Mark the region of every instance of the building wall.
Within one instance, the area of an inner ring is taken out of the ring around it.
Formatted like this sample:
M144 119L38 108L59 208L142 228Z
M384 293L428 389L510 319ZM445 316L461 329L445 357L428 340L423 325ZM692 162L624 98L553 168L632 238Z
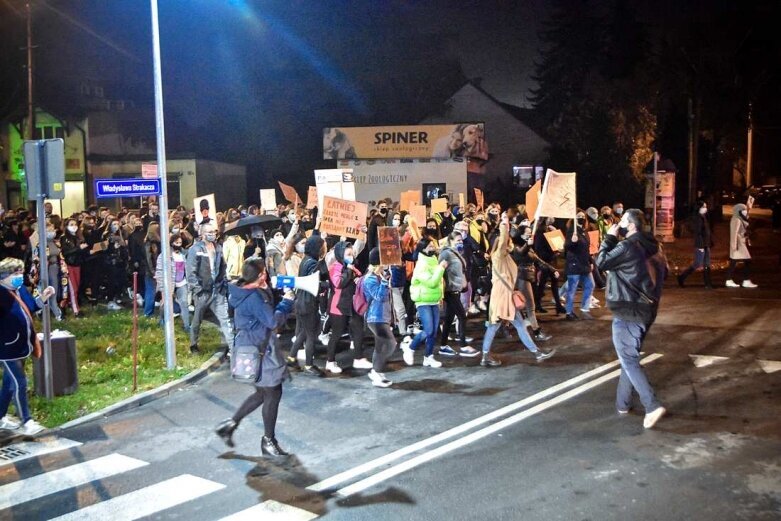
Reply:
M468 83L447 102L448 108L444 113L428 117L420 123L425 124L432 124L476 121L485 123L485 137L491 157L486 164L486 186L490 186L490 180L500 178L509 186L511 179L513 166L522 165L540 164L547 159L549 143L507 111L493 99Z
M218 211L223 211L242 204L258 203L259 194L247 194L247 186L246 167L227 163L198 159L196 164L197 197L215 193L215 203ZM188 206L192 206L192 197Z

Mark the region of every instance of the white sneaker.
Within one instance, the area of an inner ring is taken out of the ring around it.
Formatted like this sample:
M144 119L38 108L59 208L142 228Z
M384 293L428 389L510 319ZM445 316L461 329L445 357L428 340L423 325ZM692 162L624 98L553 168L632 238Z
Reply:
M306 353L305 349L299 349L296 356L297 360L304 361L306 360Z
M474 341L474 339L473 337L465 336L465 341L466 343L470 343ZM457 337L449 336L448 339L450 341L458 341L458 339Z
M354 350L355 348L354 343L352 340L350 343L350 350Z
M467 311L467 313L471 315L475 315L480 314L480 309L473 303L469 308Z
M342 373L342 369L338 366L336 362L326 362L325 369L325 370L334 374L340 374Z
M294 344L296 340L297 337L294 335L291 339L291 344Z
M591 298L590 307L592 309L596 309L600 308L600 301L597 299L593 297Z
M733 280L728 280L725 282L725 286L729 288L738 288L741 286L732 281Z
M373 370L368 373L368 376L372 382L373 386L384 388L390 387L393 383L382 373L378 373Z
M0 421L0 430L14 430L19 429L20 423L12 418L8 416L4 416Z
M46 429L41 425L34 420L30 419L21 427L23 433L27 435L34 435L39 433Z
M373 365L371 361L370 361L365 358L361 358L359 359L355 359L353 363L353 368L358 369L372 369Z
M412 366L414 363L414 350L411 349L410 346L412 340L410 336L406 336L401 342L400 347L403 355L403 359L407 366Z
M143 297L139 294L136 294L136 301L139 307L144 305L144 301Z
M324 345L327 346L330 340L330 333L323 333L318 336L318 340Z
M745 288L751 288L751 289L759 287L751 281L749 280L744 280L742 284L742 287Z
M442 367L442 363L438 361L434 358L434 354L429 356L424 356L423 362L423 366L426 367L438 368Z
M107 304L107 309L111 311L117 311L122 309L122 307L116 303L112 301Z
M460 355L466 357L475 357L479 355L480 351L477 350L470 346L465 346L460 349Z
M666 409L661 406L656 409L645 415L643 424L644 428L649 429L653 427L658 421L666 412Z

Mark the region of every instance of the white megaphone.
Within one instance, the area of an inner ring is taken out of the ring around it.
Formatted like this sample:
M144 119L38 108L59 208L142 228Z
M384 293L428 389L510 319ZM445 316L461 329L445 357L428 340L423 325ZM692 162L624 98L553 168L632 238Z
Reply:
M309 293L316 297L319 293L320 279L319 271L304 277L286 276L275 276L271 277L271 284L274 289L300 289Z

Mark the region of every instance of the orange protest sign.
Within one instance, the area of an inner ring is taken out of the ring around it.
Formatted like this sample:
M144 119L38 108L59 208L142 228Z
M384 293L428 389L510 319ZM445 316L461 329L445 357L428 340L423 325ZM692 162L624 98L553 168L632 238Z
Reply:
M316 186L309 186L308 189L307 203L306 208L311 209L317 206L318 202L318 194Z
M287 200L291 203L295 204L297 206L301 200L298 195L294 187L278 181L278 183L281 189L286 200Z
M478 188L474 188L474 190L477 206L480 210L484 209L484 195L482 190Z
M421 198L421 192L416 190L412 190L410 191L406 191L401 193L400 203L399 207L400 211L409 211L411 206L420 204Z
M361 228L366 225L366 220L368 212L368 205L364 203L335 198L324 196L324 207L321 211L322 216L320 230L330 235L358 238L361 233Z
M426 207L422 205L417 204L410 206L409 213L410 217L414 219L417 226L420 227L425 227L426 219Z
M448 200L447 198L439 198L431 200L431 214L444 212L447 210Z
M545 238L553 251L564 251L565 240L564 233L558 229L553 231L544 233Z
M589 253L592 255L598 253L600 245L599 230L588 231L589 241Z
M378 227L378 239L380 251L380 263L383 265L402 265L402 256L399 229L395 227Z
M465 198L465 194L463 193L459 193L459 208L463 209L466 207ZM463 213L463 210L460 212Z
M526 201L525 201L527 216L528 219L531 220L535 219L536 213L537 207L538 209L539 198L541 191L541 182L538 180L526 193Z

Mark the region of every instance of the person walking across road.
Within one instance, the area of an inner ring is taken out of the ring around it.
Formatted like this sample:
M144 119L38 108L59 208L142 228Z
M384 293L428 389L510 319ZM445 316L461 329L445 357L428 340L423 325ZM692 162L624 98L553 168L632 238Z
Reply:
M729 253L730 261L725 286L729 288L736 288L740 287L753 289L759 287L750 280L750 272L751 256L749 250L750 243L749 236L749 227L748 210L745 204L740 203L733 206L733 216L730 223L730 238ZM737 284L733 279L733 273L738 262L743 262L743 279L742 284Z
M645 410L644 428L652 428L667 411L657 399L640 361L640 353L644 339L657 314L664 280L668 271L666 259L659 244L653 236L642 231L646 220L639 209L628 209L622 216L619 222L610 227L597 255L597 267L608 273L606 292L607 307L613 312L612 335L613 341L621 366L616 396L616 407L619 414L627 414L632 406L632 390L636 391ZM625 236L625 240L619 242L618 235Z
M703 268L703 277L705 288L709 289L713 288L711 280L711 265L710 250L713 244L710 226L707 215L708 211L708 207L706 202L699 199L696 203L697 213L692 216L692 229L694 240L694 259L691 265L687 268L678 276L677 280L680 287L684 287L686 278L699 268Z

